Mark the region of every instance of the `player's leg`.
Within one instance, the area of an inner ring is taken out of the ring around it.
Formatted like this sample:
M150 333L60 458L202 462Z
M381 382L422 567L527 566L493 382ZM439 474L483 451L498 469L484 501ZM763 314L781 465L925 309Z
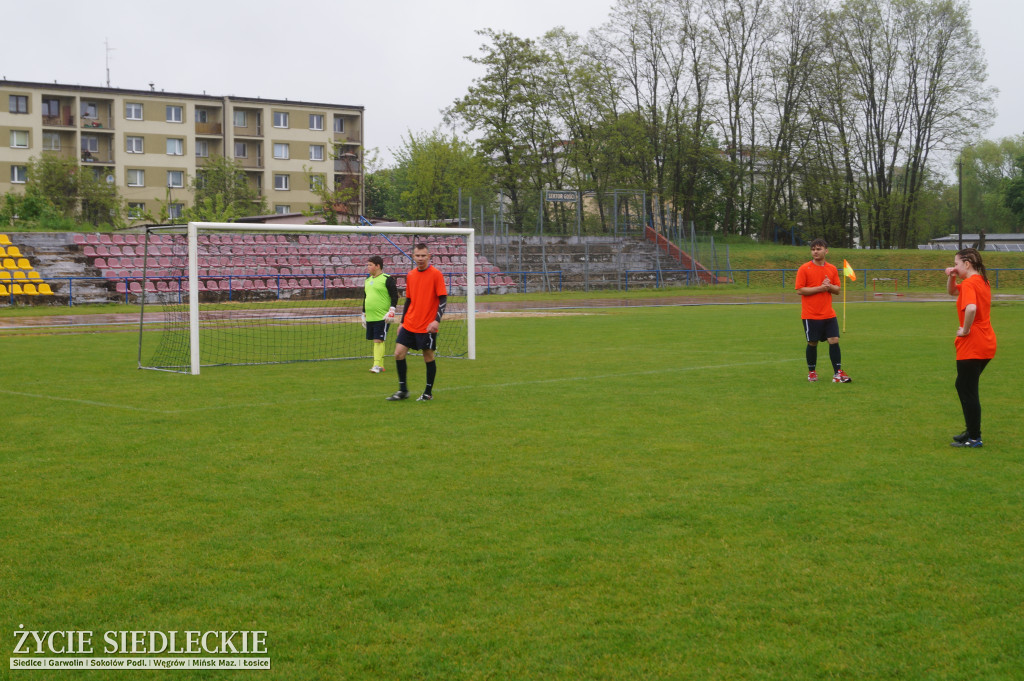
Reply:
M989 360L957 360L957 377L955 385L961 403L966 429L964 434L954 438L954 446L981 446L981 409L979 391L980 376Z
M817 381L816 366L818 338L814 329L815 325L815 320L804 319L802 321L807 342L805 353L808 370L808 381L813 382Z
M432 392L433 385L436 377L436 333L430 334L422 334L421 339L424 341L421 344L426 370L426 384L423 392L418 401L428 401L433 399Z
M852 382L850 378L842 369L842 363L841 352L839 344L839 329L837 317L825 321L825 327L824 332L826 336L829 348L829 353L830 361L833 367L834 375L832 381L838 383L847 383Z
M396 371L399 381L399 390L386 400L393 401L406 399L408 396L407 381L407 365L406 358L409 347L414 344L414 340L410 340L410 335L404 328L400 328L398 334L395 350Z

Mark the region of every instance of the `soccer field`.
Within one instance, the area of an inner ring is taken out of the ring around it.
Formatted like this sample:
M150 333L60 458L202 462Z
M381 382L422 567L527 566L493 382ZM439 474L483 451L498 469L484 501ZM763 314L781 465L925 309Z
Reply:
M136 370L136 334L4 335L0 461L0 614L2 674L14 679L128 679L144 673L121 670L11 670L17 631L91 631L100 656L104 631L264 631L271 669L255 672L258 679L684 679L703 680L1024 679L1024 457L1020 378L1024 370L1024 304L996 303L991 311L1000 351L981 378L984 449L953 449L947 444L964 426L953 385L955 312L951 302L851 304L842 340L843 362L853 384L807 383L798 305L715 305L570 310L480 319L476 360L440 360L433 403L384 401L397 388L392 359L383 375L369 374L367 360L208 369L198 377ZM423 362L412 356L408 375L414 396L423 387ZM216 679L217 672L184 669L173 679Z

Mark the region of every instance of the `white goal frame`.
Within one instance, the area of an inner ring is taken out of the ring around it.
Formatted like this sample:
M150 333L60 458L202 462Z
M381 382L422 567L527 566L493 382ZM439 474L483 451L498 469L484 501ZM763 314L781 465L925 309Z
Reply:
M200 229L237 232L310 233L315 232L349 234L353 233L372 234L418 235L429 236L461 235L467 237L466 277L467 359L476 359L475 346L475 231L471 228L380 226L289 225L261 223L239 223L189 222L186 231L188 254L188 283L189 301L190 375L200 375L200 325L198 235Z

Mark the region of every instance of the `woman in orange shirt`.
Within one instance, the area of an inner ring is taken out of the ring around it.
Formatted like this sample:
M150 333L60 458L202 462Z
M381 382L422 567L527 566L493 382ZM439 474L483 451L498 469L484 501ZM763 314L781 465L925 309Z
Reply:
M966 429L962 434L953 437L952 447L981 447L981 410L979 394L979 382L981 373L996 353L996 336L990 322L991 292L980 253L974 247L958 251L954 260L954 266L946 269L948 294L956 296L959 325L955 339L957 374L955 385L961 403Z

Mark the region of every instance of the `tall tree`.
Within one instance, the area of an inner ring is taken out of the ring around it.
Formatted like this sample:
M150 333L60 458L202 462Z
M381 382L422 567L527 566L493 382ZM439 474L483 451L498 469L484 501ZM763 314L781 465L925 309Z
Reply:
M417 134L410 132L404 137L402 146L395 151L397 166L392 174L393 190L397 196L396 217L401 219L422 220L434 220L454 217L458 212L459 191L477 192L486 186L486 168L482 158L475 153L471 145L455 135L449 136L436 129L432 132Z
M543 124L537 117L547 106L541 81L545 57L534 41L517 37L510 33L486 29L477 32L488 40L480 47L481 55L466 57L470 61L484 68L484 74L474 80L465 96L456 100L444 112L445 120L477 134L476 146L489 165L499 189L510 203L511 217L516 229L522 230L527 212L526 191L537 187L543 174Z

